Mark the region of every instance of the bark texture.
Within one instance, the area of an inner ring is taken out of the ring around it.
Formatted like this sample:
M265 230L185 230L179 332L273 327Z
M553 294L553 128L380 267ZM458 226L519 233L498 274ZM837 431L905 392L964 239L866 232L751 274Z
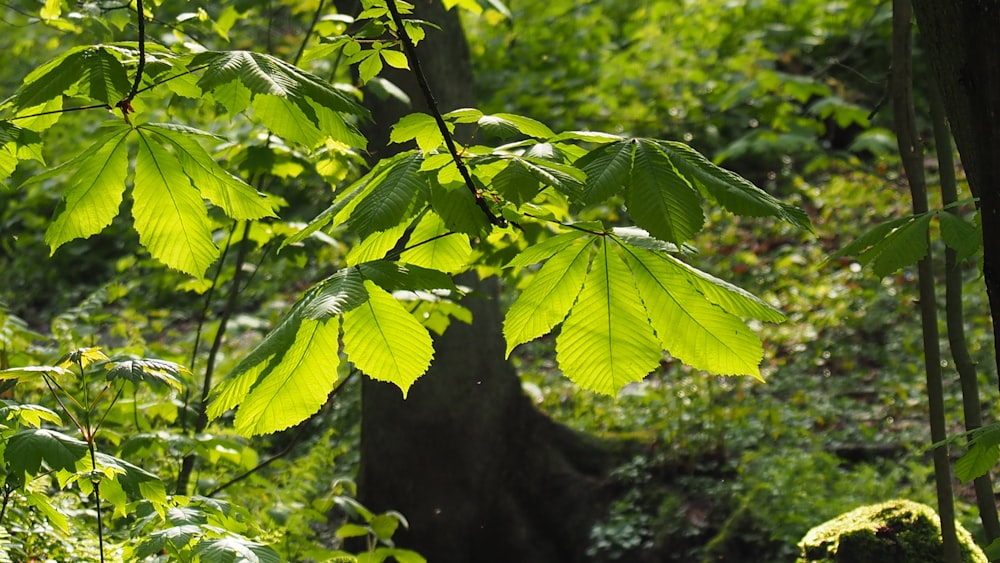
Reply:
M603 479L617 459L610 446L556 424L535 409L523 392L513 367L505 359L496 279L483 281L469 275L459 281L476 291L462 302L475 314L471 327L456 321L435 343L435 358L428 373L416 382L405 401L396 387L365 378L362 389L362 437L359 494L363 503L375 510L397 509L409 520L410 530L397 533L397 545L417 550L433 563L504 562L534 563L587 561L590 526L606 512L611 487ZM428 38L416 46L422 66L442 112L475 105L468 48L455 11L445 12L439 2L417 1L414 17L435 23L441 30L428 28ZM391 71L382 74L409 95L413 107L368 93L365 100L375 119L365 130L374 162L403 147L387 146L391 126L405 113L428 110L415 78L408 72ZM337 7L345 13L357 13L351 2L340 2Z
M961 1L913 0L913 6L928 63L939 84L945 108L973 195L979 198L984 240L984 277L991 307L995 336L1000 326L1000 55L1000 0L965 0ZM1000 362L1000 338L994 338L996 357Z

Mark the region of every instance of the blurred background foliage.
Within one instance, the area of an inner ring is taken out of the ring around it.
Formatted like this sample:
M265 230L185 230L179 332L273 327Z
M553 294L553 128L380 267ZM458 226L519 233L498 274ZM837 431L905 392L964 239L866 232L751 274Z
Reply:
M511 17L465 14L482 110L530 115L555 129L587 129L682 140L770 191L808 209L816 229L815 236L775 223L714 214L694 265L755 292L790 315L786 324L758 327L765 343L765 382L707 376L665 358L661 370L613 399L579 391L556 372L550 339L520 347L514 359L530 397L557 420L600 436L641 440L648 450L615 473L624 494L591 535L593 556L612 560L651 546L666 561L788 561L797 555L796 543L809 528L858 505L900 496L934 504L914 273L907 271L881 280L850 260L826 261L827 256L878 222L910 213L884 96L889 56L890 3L818 0L667 1L625 0L508 1ZM59 185L45 181L19 191L0 187L0 334L6 365L48 363L73 346L93 345L167 359L199 369L207 347L192 358L199 318L214 330L203 289L139 256L133 233L118 221L98 237L72 243L50 257L41 235L60 197ZM332 530L350 514L341 500L356 467L359 407L353 379L318 415L297 429L248 443L215 424L197 446L214 455L199 476L198 491L211 491L273 455L275 462L226 489L220 496L237 500L264 537L288 560L318 559L338 544ZM329 196L328 182L350 177L359 162L354 154L318 172L292 151L245 135L245 145L223 147L218 156L250 177L263 158L285 172L266 189L287 199L282 219L254 232L252 258L240 267L252 273L221 349L218 373L224 373L257 342L307 283L327 274L344 250L338 241L312 242L275 253L270 242L314 215ZM208 47L260 48L291 58L316 3L243 1L196 12L162 2L151 28L161 43L192 42ZM0 88L10 94L45 51L54 53L82 41L129 40L135 32L126 12L98 3L80 3L78 18L41 22L38 1L7 2L0 48L6 55ZM165 477L176 474L181 456L196 446L178 439L178 415L189 398L146 389L122 400L109 417L108 448ZM4 522L24 558L43 552L60 561L92 554L94 537L60 531L28 509L11 508ZM968 340L979 365L988 423L998 410L987 307L977 263L966 263ZM47 138L54 162L72 151L95 123L66 116ZM951 431L962 431L957 377L946 365ZM964 526L977 533L971 490L961 484L959 503ZM347 67L319 57L308 64L325 76L349 81ZM172 97L163 114L199 111L190 101ZM233 278L235 262L230 254L219 271L220 282ZM248 127L242 122L216 122L221 133ZM34 171L22 166L9 184L13 187ZM330 18L320 33L334 36L340 24ZM220 243L231 227L219 221ZM116 534L127 538L128 526L119 522Z

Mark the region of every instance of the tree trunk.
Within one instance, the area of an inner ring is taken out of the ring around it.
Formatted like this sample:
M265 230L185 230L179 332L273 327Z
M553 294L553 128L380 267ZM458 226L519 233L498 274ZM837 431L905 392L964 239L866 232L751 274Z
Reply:
M480 280L468 274L459 281L475 290L463 302L475 315L471 327L457 321L435 341L435 358L427 374L415 383L405 401L397 387L365 378L362 389L362 434L359 497L371 510L398 510L409 520L409 530L396 533L397 545L417 550L433 563L504 562L532 563L586 561L591 525L606 512L611 487L604 484L604 477L615 462L612 447L555 423L537 411L523 393L515 370L505 359L496 279ZM440 31L428 27L428 37L417 47L419 59L442 112L475 105L468 48L455 11L445 12L439 2L417 1L415 17L440 25ZM391 71L382 74L408 94L414 106L366 94L366 102L375 119L366 132L373 158L383 158L395 150L387 146L391 125L408 112L429 110L412 72ZM352 14L351 2L339 2L339 10Z
M1000 362L1000 338L995 337L1000 329L1000 55L1000 0L966 0L960 1L914 0L913 5L927 60L937 79L955 140L973 195L978 198L982 219L984 250L984 277L992 313L996 359Z

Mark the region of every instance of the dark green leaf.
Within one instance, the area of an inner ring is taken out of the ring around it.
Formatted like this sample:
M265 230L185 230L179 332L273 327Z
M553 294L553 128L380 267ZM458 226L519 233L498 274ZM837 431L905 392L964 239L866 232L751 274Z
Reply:
M183 389L183 384L178 378L182 372L187 372L186 368L178 364L164 360L141 358L131 358L123 359L115 358L108 369L106 377L110 381L117 379L124 379L136 383L144 381L156 383L163 383L177 390Z
M598 147L577 160L574 164L586 173L586 185L583 196L584 203L589 204L599 203L618 193L623 193L627 185L632 164L634 144L628 141L621 141Z
M652 143L641 140L632 140L635 147L634 158L630 178L630 185L626 197L626 203L629 213L637 225L661 240L680 244L692 238L702 227L704 223L700 197L687 180L679 175L667 157Z
M391 228L414 216L427 201L428 192L426 180L419 173L422 157L418 154L412 154L394 165L380 182L368 193L361 198L350 217L350 221L361 238Z

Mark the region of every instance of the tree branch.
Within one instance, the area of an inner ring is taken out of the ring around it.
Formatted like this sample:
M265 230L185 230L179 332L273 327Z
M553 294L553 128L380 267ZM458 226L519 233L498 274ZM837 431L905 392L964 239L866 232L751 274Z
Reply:
M405 30L404 23L397 6L395 0L387 0L386 4L396 26L398 35L402 42L405 53L430 111L436 122L454 162L464 180L467 187L474 197L477 205L487 217L491 224L501 227L507 227L507 221L502 217L495 214L490 208L475 184L457 149L451 134L438 107L432 91L422 70L415 46Z

